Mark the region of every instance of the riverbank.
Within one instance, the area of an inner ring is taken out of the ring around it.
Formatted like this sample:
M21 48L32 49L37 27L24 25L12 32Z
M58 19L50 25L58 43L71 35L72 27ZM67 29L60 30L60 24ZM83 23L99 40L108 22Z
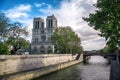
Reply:
M1 80L28 80L36 78L49 73L54 72L58 70L60 70L67 67L77 64L83 61L81 60L73 60L75 61L66 62L54 65L44 67L33 70L27 71L25 71L18 73L13 74L4 76L1 78L0 79Z
M68 67L72 65L74 65L83 61L82 54L80 58L81 59L75 60L77 55L74 55L74 56L70 54L49 54L51 55L46 54L44 55L24 55L20 56L22 55L8 56L0 56L0 63L1 61L0 68L1 66L0 70L0 74L5 74L0 76L0 80L28 80L44 75L55 71L60 70L64 68Z
M0 55L0 75L3 75L10 74L23 71L30 70L43 67L57 64L66 62L70 61L75 60L76 55L66 54L42 54L38 55Z
M106 59L100 56L91 56L91 57L87 62L86 64L82 63L75 65L69 67L55 72L42 76L38 78L32 79L35 80L109 80L110 68L110 64L108 64Z

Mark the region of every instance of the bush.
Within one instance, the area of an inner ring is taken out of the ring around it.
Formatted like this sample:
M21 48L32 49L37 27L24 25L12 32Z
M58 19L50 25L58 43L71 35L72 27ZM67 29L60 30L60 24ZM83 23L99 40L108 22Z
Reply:
M9 50L7 44L2 42L0 42L0 55L7 54L9 54Z

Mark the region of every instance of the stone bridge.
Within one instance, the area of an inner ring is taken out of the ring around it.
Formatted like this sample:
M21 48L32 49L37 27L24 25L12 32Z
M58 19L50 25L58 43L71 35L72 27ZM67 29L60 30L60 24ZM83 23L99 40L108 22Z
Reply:
M86 62L88 58L88 56L98 56L96 55L100 56L109 57L107 56L112 57L116 57L116 54L112 53L83 53L83 62Z

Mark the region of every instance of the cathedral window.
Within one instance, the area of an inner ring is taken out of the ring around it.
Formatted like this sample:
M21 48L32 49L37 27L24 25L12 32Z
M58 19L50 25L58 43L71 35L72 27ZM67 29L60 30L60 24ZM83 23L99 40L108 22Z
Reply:
M38 29L39 27L39 20L38 22Z
M51 29L53 25L53 23L52 18L51 20Z
M41 22L41 28L44 28L44 24L45 23Z
M37 29L37 21L35 21L35 29Z
M38 29L39 27L39 21L35 21L35 29Z
M45 41L46 39L45 35L44 37L43 35L41 38L42 41Z
M48 20L48 25L50 28L50 20Z
M35 43L38 44L38 38L35 38Z

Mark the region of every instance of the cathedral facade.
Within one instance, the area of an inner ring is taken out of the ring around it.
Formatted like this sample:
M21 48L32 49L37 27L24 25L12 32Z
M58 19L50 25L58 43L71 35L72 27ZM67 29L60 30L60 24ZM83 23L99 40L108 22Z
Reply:
M39 53L37 54L41 53L41 54L54 52L54 46L51 42L51 35L53 34L54 30L57 26L57 20L55 16L53 15L51 16L47 16L46 21L46 28L45 26L44 19L40 18L41 17L35 18L34 17L33 24L32 34L31 47L32 53Z

